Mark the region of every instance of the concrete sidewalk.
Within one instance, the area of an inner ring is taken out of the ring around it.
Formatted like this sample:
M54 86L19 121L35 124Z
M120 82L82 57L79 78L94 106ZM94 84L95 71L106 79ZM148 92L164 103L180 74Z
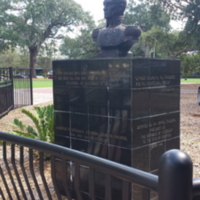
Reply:
M49 101L53 101L53 89L51 88L34 88L33 91L33 105L34 105L47 102Z
M33 91L33 103L34 105L47 102L49 101L53 101L53 88L34 88ZM194 94L196 93L197 95L198 91L197 90L183 89L181 89L181 93L186 93L190 94L188 93Z

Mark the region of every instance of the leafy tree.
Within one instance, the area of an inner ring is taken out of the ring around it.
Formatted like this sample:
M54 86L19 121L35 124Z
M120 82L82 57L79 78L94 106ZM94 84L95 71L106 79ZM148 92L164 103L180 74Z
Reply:
M125 24L131 24L137 25L141 27L143 31L147 31L151 29L154 26L158 26L166 30L169 30L170 28L170 24L169 26L170 20L170 18L168 14L158 5L152 5L147 3L147 1L143 0L136 4L134 0L130 0L125 13Z
M159 27L158 26L156 27L152 27L152 29L146 32L143 32L141 39L143 51L145 52L145 57L154 57L177 58L180 54L185 52L185 48L187 49L186 53L188 51L187 46L183 41L182 43L182 37L181 32L173 31L174 32L169 32L165 31Z
M82 8L76 3L72 0L33 0L0 0L1 7L0 10L1 15L0 18L0 37L9 44L23 46L21 47L27 46L30 56L30 66L35 76L35 69L34 71L37 56L43 43L45 42L47 38L54 38L58 36L58 32L61 27L66 27L66 32L74 30L72 28L81 24L84 25L83 23L87 22L88 14L83 12Z
M91 58L95 56L97 53L97 47L95 43L93 41L91 35L92 30L95 28L94 23L91 27L90 25L90 29L82 29L77 37L73 38L67 36L63 41L63 42L60 47L60 51L62 55L69 57L67 58L76 59Z
M166 12L170 13L172 18L177 19L181 19L181 20L186 22L186 24L183 32L182 33L182 41L186 44L186 48L182 50L182 52L186 52L190 51L199 50L200 48L200 36L199 38L200 32L200 1L198 0L175 0L177 1L169 0L154 0L150 2L159 4Z
M131 24L140 26L143 31L139 43L133 46L132 50L134 56L151 57L163 57L163 54L165 58L166 57L168 56L164 54L169 54L169 52L161 52L162 48L161 47L166 44L166 43L162 45L163 41L163 37L165 38L169 38L170 22L170 18L168 14L162 9L158 5L150 4L145 0L141 0L140 3L133 3L136 1L130 0L127 10L125 14L125 24Z
M38 68L42 68L44 72L45 77L50 69L51 69L52 65L52 58L50 57L38 56L38 58L36 64L37 69Z
M46 76L49 70L51 70L52 66L52 60L56 57L54 57L56 54L58 50L56 50L60 47L57 45L56 44L56 40L55 40L49 39L51 40L47 40L49 41L45 43L41 46L41 49L38 55L36 63L36 68L42 68L45 76Z
M200 72L200 54L181 54L179 58L181 59L181 71L182 75L186 77L191 74L196 72Z
M19 60L20 64L19 62L20 65L20 68L29 68L29 53L27 49L28 48L21 48L17 49L17 51L20 57L20 62Z
M187 0L179 1L181 0L174 1L170 0L165 1L157 0L141 0L140 3L134 4L133 0L131 0L129 5L128 10L125 16L125 21L129 24L133 24L141 26L143 32L139 43L132 48L135 55L147 57L165 57L176 58L180 55L185 53L194 51L199 50L200 46L200 6L200 1L196 0ZM187 22L184 30L179 32L171 32L169 23L171 19L178 19L187 20Z
M20 63L21 59L20 55L18 54L16 50L7 50L3 52L0 55L0 67L20 67Z

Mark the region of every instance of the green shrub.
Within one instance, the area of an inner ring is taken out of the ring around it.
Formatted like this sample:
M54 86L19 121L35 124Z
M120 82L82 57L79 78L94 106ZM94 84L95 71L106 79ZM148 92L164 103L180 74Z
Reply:
M53 105L47 105L49 106L39 107L35 106L34 109L36 110L36 114L33 113L23 108L21 110L25 115L31 119L35 126L35 127L29 126L31 125L26 125L21 121L17 119L14 119L13 123L11 124L14 128L12 132L14 134L22 136L40 140L47 142L53 143L54 141L54 112L53 114L54 109Z

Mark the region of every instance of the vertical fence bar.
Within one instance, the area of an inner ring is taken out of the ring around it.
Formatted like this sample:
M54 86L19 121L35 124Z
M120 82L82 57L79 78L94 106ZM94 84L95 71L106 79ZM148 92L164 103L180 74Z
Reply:
M0 197L3 199L1 200L6 200L2 191L0 187Z
M34 182L35 186L36 189L40 200L43 200L42 192L41 192L38 181L37 180L34 169L34 165L33 154L33 149L29 149L29 166L32 177Z
M182 151L173 149L163 154L160 161L159 172L159 190L158 192L159 196L159 200L191 200L192 198L192 162L190 157Z
M16 183L17 181L21 194L22 192L23 198L25 200L27 200L27 198L24 187L22 183L22 181L19 174L15 161L16 157L15 156L15 144L11 144L11 159L12 167L14 171L16 178Z
M10 200L13 200L11 193L9 189L9 187L5 177L2 170L1 166L0 165L0 170L1 178L2 176L1 182L3 182L7 193L7 197L8 196ZM2 196L4 200L5 199L4 195L1 189L1 198Z
M11 98L12 104L12 106L13 110L14 108L14 82L13 73L13 69L11 66L9 69L9 78L11 82L11 86L12 94L11 92L12 96L13 97L8 97Z
M48 198L48 200L52 200L50 191L48 187L48 185L46 181L46 179L44 173L44 169L45 171L44 166L44 160L45 162L44 157L45 156L44 152L40 152L39 155L40 155L39 159L40 167L39 166L40 174L46 193Z
M63 181L62 179L63 183L64 189L68 200L72 200L72 199L69 188L70 182L69 183L70 177L69 171L70 169L70 165L68 161L67 160L63 160L63 166L62 164L63 170Z
M94 173L94 169L90 168L89 171L89 187L90 199L95 200L95 188L94 185L95 187L94 176L95 176Z
M111 184L111 175L107 174L106 173L105 180L105 199L108 200L112 200Z
M62 200L62 199L57 182L56 171L56 162L62 162L64 161L60 160L57 159L56 161L56 157L53 155L51 155L51 175L55 191L55 192L57 196L58 200Z
M32 71L30 67L29 73L30 85L30 95L31 105L33 105L33 89L32 76Z
M193 200L197 200L200 199L200 178L196 178L194 179L193 180L193 197L194 195Z
M31 200L35 200L35 198L32 191L28 177L26 173L26 170L24 166L24 147L22 146L20 146L20 163L21 169L24 179L25 182L27 186L27 191L28 189Z
M128 200L129 199L129 195L130 191L129 192L130 188L130 183L126 182L128 181L123 181L122 188L122 199L124 200Z
M75 164L75 190L77 195L77 199L79 200L83 200L80 192L80 165L77 161Z
M7 144L6 142L3 142L3 159L5 164L6 170L8 174L8 176L10 180L10 186L9 186L10 188L12 184L13 189L13 193L15 193L16 197L15 199L20 200L20 196L19 196L16 184L14 180L14 178L12 174L11 168L9 166L9 159L7 157L7 147L8 149Z

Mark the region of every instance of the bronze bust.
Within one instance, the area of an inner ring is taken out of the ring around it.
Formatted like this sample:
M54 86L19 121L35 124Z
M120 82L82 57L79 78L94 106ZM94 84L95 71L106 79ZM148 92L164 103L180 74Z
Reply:
M139 27L135 26L127 26L123 24L123 16L126 6L126 0L104 0L104 16L106 20L106 26L105 28L95 29L92 34L93 39L97 44L100 47L101 51L98 56L99 57L126 57L131 55L129 51L133 45L137 42L141 34L141 31Z

